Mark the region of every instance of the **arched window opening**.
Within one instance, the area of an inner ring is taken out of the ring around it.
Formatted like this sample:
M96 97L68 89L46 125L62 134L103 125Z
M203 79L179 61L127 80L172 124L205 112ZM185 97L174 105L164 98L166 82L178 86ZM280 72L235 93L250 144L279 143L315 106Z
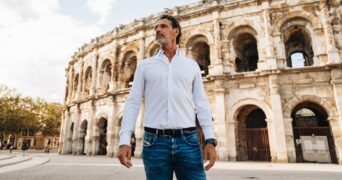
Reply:
M126 53L124 57L123 62L121 66L121 72L123 73L124 77L123 81L125 82L125 87L131 87L134 77L135 70L137 65L137 58L136 54L132 51L130 51Z
M236 55L235 64L236 72L242 72L255 71L257 68L258 59L259 59L257 47L257 42L256 38L252 35L248 33L242 33L238 35L236 39L234 39L234 47Z
M334 141L328 119L328 115L326 111L319 105L315 103L311 102L303 102L295 107L291 113L293 129L294 141L296 153L296 158L297 162L333 163L337 163Z
M295 68L307 66L312 66L314 62L313 61L313 52L311 38L304 26L294 26L287 28L284 33L285 43L285 48L287 60L286 60L288 68L289 67ZM299 61L303 61L302 63L297 61L300 59ZM292 64L295 63L297 64Z
M74 79L73 90L74 94L77 94L79 81L79 74L77 74Z
M85 139L87 132L87 128L88 124L87 120L83 120L83 121L81 125L80 131L81 147L82 147L81 150L81 155L82 155L86 154L85 149Z
M104 92L107 92L109 89L109 85L111 77L111 73L112 65L110 61L111 60L106 59L103 63L101 69L101 74L102 80L101 87Z
M90 67L88 67L85 74L85 85L84 89L85 87L84 92L87 93L89 96L89 92L92 82L92 68Z
M107 153L107 143L108 145L107 140L107 119L103 118L101 118L98 125L99 133L99 149L98 154L101 155L106 155Z
M186 46L188 51L196 62L197 62L200 68L202 76L207 76L209 73L209 65L211 64L210 59L210 47L208 44L208 40L205 36L201 35L196 35L190 39Z
M210 50L209 45L205 42L199 42L195 44L194 44L192 48L192 55L199 65L202 75L203 76L204 76L208 75L209 71L208 66L209 68L210 62Z

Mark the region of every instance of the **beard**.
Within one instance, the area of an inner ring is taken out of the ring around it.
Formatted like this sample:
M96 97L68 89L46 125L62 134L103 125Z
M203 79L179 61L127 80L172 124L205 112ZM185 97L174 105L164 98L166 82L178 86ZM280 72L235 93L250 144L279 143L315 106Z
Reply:
M166 44L167 44L167 39L165 38L166 37L161 34L157 34L156 36L156 40L158 44L162 46Z

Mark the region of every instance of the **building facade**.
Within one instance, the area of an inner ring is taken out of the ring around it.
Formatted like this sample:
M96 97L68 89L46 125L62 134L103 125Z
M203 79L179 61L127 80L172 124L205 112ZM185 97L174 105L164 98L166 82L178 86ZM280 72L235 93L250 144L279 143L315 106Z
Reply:
M183 33L179 47L183 54L197 61L202 71L204 84L212 108L214 129L218 140L217 152L219 160L238 161L304 162L342 163L342 2L338 0L221 0L203 0L196 3L171 9L166 9L162 12L136 20L130 24L122 25L82 46L72 57L66 70L67 81L59 150L59 154L115 155L118 149L119 133L124 103L127 98L137 63L147 57L154 55L160 47L155 43L154 26L157 18L162 14L175 15L180 22ZM136 128L132 141L135 145L135 156L140 157L142 149L143 121L143 106L136 124Z

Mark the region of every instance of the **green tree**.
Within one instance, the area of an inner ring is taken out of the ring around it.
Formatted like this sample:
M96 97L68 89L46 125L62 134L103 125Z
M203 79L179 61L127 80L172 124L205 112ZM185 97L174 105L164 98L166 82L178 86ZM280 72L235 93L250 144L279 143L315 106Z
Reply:
M42 99L38 98L34 100L30 97L24 97L15 91L15 89L11 89L3 85L0 85L0 131L5 131L11 133L18 133L24 130L28 130L32 132L36 132L41 131L45 135L57 135L59 132L59 126L60 128L62 110L61 105L54 103L47 103Z

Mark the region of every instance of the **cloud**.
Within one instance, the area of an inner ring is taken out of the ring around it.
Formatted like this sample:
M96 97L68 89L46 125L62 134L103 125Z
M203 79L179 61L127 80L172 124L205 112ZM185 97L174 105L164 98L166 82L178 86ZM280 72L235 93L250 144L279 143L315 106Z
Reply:
M116 0L87 0L87 6L91 12L97 14L100 19L98 23L100 24L98 25L103 25L106 21L108 16L111 14L113 7L113 5Z
M74 51L83 44L93 38L103 33L102 29L97 25L85 24L60 13L58 0L46 0L14 1L0 1L0 47L1 51L0 56L0 83L17 89L21 94L37 97L41 97L49 101L62 102L63 100L65 88L65 69Z

